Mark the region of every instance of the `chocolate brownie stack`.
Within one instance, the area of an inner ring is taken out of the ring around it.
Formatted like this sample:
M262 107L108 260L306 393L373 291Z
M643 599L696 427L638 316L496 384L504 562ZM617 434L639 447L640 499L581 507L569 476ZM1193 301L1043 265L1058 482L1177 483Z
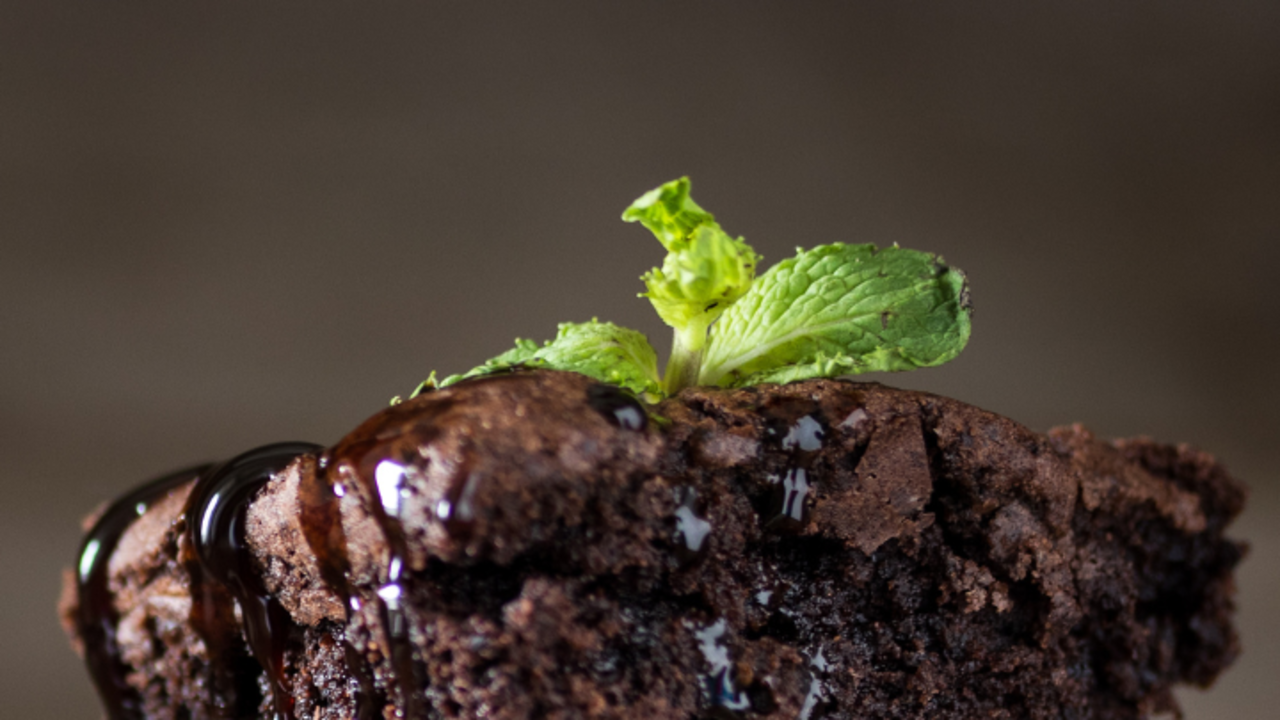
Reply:
M822 380L728 391L696 387L651 408L579 374L535 370L473 380L392 406L327 450L296 443L265 447L217 467L192 468L143 489L101 514L63 601L63 614L113 718L632 718L1139 718L1174 708L1174 684L1208 684L1238 653L1232 615L1232 573L1243 547L1222 534L1245 500L1243 488L1203 452L1140 440L1103 443L1078 426L1040 435L1004 418L946 398L863 383Z

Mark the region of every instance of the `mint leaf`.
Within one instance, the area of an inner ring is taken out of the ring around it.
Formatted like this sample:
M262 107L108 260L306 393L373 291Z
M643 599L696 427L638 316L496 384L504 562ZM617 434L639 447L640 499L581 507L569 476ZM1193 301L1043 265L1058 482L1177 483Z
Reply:
M516 338L514 348L486 361L481 365L465 373L448 376L437 384L437 387L442 388L470 378L500 372L518 367L540 367L545 365L535 360L535 356L540 348L534 340Z
M945 265L937 256L894 246L880 250L873 245L846 245L838 243L803 251L769 269L717 322L707 343L698 377L699 384L739 387L762 382L780 382L874 371L896 371L940 364L955 357L964 347L970 334L970 309L964 274Z
M702 209L690 198L691 182L687 176L664 184L646 193L631 204L622 214L622 219L627 222L639 222L653 233L668 250L683 242L698 225L715 224L714 216Z
M652 269L642 277L648 291L641 295L650 299L661 319L675 330L673 349L664 382L665 389L671 393L696 381L699 362L710 325L751 286L760 258L742 238L733 239L715 222L714 218L690 198L691 183L687 177L667 183L645 194L623 213L623 220L639 222L655 234L668 251L662 267Z
M448 377L440 383L440 387L446 387L465 379L490 374L517 367L545 368L578 372L604 382L624 387L642 396L661 397L661 391L658 379L656 354L644 335L637 331L593 319L587 323L560 323L556 338L539 347L533 340L516 339L516 347L463 374Z
M742 240L734 240L716 226L703 225L696 228L680 250L668 252L661 269L654 268L641 277L649 291L641 296L649 298L655 309L666 324L678 328L698 323L706 327L750 286L758 258Z

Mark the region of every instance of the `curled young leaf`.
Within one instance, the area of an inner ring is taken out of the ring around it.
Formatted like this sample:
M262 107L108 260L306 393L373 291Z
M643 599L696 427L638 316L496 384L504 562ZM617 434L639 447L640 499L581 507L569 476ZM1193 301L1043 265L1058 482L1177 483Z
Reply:
M661 269L655 268L641 277L649 291L642 296L648 297L665 323L676 328L701 323L704 329L751 285L758 257L740 240L734 240L716 226L703 225L696 228L680 250L669 252Z
M627 222L639 222L656 236L666 249L673 252L684 242L695 228L701 225L715 223L714 216L697 205L690 196L691 182L688 177L682 177L647 192L631 204L622 214L622 219Z

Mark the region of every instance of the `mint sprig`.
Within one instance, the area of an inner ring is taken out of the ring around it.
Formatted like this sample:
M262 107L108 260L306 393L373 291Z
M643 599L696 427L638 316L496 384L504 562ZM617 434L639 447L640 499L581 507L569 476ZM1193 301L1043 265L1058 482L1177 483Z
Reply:
M958 355L969 339L971 309L965 275L935 255L901 248L835 243L802 250L755 278L759 257L743 239L730 237L711 215L691 200L689 178L677 179L644 194L625 211L622 219L648 227L668 251L662 266L642 275L647 297L674 334L673 351L660 381L655 352L642 333L608 323L562 323L556 338L540 346L530 340L517 340L515 348L468 372L441 380L441 388L468 378L518 367L541 367L578 372L625 388L654 402L693 384L741 387L767 382L778 383L875 371L899 371L942 364ZM422 387L434 385L434 375Z
M641 223L655 235L668 251L662 267L652 269L642 276L648 291L640 296L649 298L661 319L675 330L672 353L663 383L668 392L696 383L703 349L712 323L750 287L760 258L742 238L733 239L716 223L713 216L694 203L690 196L691 183L687 177L664 184L639 198L621 215L624 221Z

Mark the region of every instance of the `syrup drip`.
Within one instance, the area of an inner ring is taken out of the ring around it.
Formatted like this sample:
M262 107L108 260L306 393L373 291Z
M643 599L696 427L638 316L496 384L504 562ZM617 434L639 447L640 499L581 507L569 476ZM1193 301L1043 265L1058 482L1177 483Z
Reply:
M766 434L775 438L781 436L779 443L788 456L788 461L782 477L773 476L769 479L773 487L765 527L774 531L795 533L804 527L807 515L807 497L812 489L810 477L813 462L818 451L822 449L825 431L819 421L811 415L805 414L792 422L776 416L766 429Z
M192 583L191 621L208 646L217 714L230 718L256 712L256 708L245 706L253 700L236 691L237 680L227 670L235 665L225 660L235 651L238 631L242 631L255 657L267 676L272 697L273 720L292 718L294 701L286 682L284 651L294 628L293 620L277 599L268 593L254 568L246 534L247 506L257 492L274 476L300 455L315 453L322 448L310 443L293 442L268 445L242 454L203 475L191 492L185 511L187 547L193 557L187 561ZM243 623L238 627L227 597L231 597L239 607ZM230 696L234 709L224 702Z
M385 581L377 590L378 610L385 634L390 658L401 696L401 703L408 718L423 718L425 711L418 696L418 690L423 684L419 679L410 636L410 623L406 610L408 549L399 520L405 467L385 458L375 466L374 482L378 489L382 512L374 512L388 544L388 558Z
M360 691L356 696L357 720L376 720L380 704L378 700L379 695L376 688L373 670L367 660L349 639L344 639L343 645L348 669L356 676Z
M152 505L183 485L200 477L212 465L201 465L176 472L151 481L114 502L96 522L81 545L77 567L78 604L76 621L79 635L83 642L85 662L105 708L107 720L140 720L144 717L140 696L126 681L126 669L121 660L116 636L118 616L113 606L108 586L108 562L125 530Z
M454 479L435 508L436 515L449 535L461 541L469 539L473 533L475 526L474 498L480 481L479 476L471 472L468 463L464 460L462 464L453 471Z
M612 424L624 430L641 432L646 429L648 422L647 412L635 397L625 390L616 386L604 384L594 384L587 389L588 403L591 407L602 415Z
M313 473L304 473L299 489L300 523L309 546L317 559L323 581L330 590L342 598L346 614L348 633L351 625L351 615L359 610L359 600L353 596L348 580L350 567L346 549L346 539L341 523L338 495L333 485L325 479L331 460L326 452L318 458ZM378 708L386 703L379 700L371 666L349 636L344 636L343 646L347 668L357 679L360 691L355 694L356 720L376 720L379 714Z
M420 664L414 658L407 607L409 553L400 518L403 505L404 475L409 471L408 460L437 436L436 420L453 405L450 400L434 400L427 410L412 401L396 405L366 423L321 458L317 471L301 490L302 520L306 537L321 566L322 576L327 585L345 601L348 628L354 615L366 602L373 602L386 636L387 654L400 697L400 710L396 715L414 720L427 717L419 689L426 684ZM381 584L370 597L359 597L350 579L351 570L340 521L339 498L353 488L363 494L366 507L382 533L388 551ZM361 691L357 698L359 720L371 720L379 715L371 666L348 639L346 651L349 668L360 678ZM450 506L444 522L454 521L454 532L462 532L467 519L454 517L454 505L461 507L466 484L465 473L463 483L455 483L446 496Z
M140 696L128 685L116 640L116 617L107 585L107 562L127 527L154 502L185 483L197 479L179 524L185 524L183 558L192 582L191 622L205 641L210 653L210 716L231 719L257 715L253 679L232 674L241 632L266 675L272 694L273 720L293 717L294 701L286 682L284 651L296 628L286 610L265 589L253 566L246 536L247 507L256 493L277 473L299 457L316 454L322 448L308 443L282 443L251 450L217 467L206 465L165 476L127 495L109 508L81 545L78 580L79 601L78 622L90 672L106 706L108 720L143 720ZM414 659L407 604L408 548L400 518L408 460L437 436L436 420L453 402L436 400L427 412L400 403L360 428L337 447L314 459L315 472L304 472L299 491L300 521L307 541L317 559L324 584L343 599L348 623L366 602L374 602L386 636L387 651L401 700L395 716L416 720L427 718L419 690L425 684L420 663ZM370 597L359 597L353 585L338 501L351 487L359 490L369 502L364 503L384 536L388 552L382 583ZM453 471L454 480L436 510L449 534L465 539L474 527L473 501L479 480L464 463ZM643 406L627 392L602 383L587 390L589 404L617 428L642 433L649 420ZM698 635L709 660L724 655L724 666L712 665L718 688L714 707L733 712L751 706L746 694L733 687L725 648L716 642L725 629L723 619ZM347 665L361 686L355 696L358 720L376 720L387 703L377 692L372 666L349 635L343 639ZM679 529L690 552L700 552L711 525L694 512L695 493L691 491ZM237 622L232 601L239 607L243 623ZM498 381L500 376L469 381Z

